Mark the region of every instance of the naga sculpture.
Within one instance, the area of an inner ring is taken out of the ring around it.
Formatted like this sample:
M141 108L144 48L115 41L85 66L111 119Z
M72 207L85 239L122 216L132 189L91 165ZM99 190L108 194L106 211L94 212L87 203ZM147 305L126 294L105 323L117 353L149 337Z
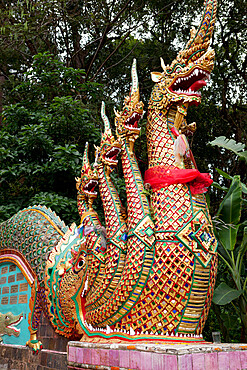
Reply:
M121 112L115 111L116 139L113 135L103 102L101 113L104 125L100 146L96 148L96 157L93 170L88 159L88 144L85 149L81 174L76 180L78 195L78 206L81 222L78 228L73 223L69 228L53 213L45 207L38 206L30 207L19 212L9 220L0 225L0 254L20 266L32 287L29 321L30 339L27 344L37 352L42 346L36 335L42 309L57 333L69 338L92 342L103 341L161 341L195 342L202 341L202 331L210 308L217 270L217 245L204 193L212 182L207 174L200 174L186 138L187 133L195 130L195 124L186 124L187 107L199 104L201 100L199 89L205 85L213 68L214 52L209 46L215 20L216 0L206 0L202 19L198 30L192 29L189 42L169 67L161 58L162 73L154 72L151 77L155 83L149 103L147 130L147 139L149 167L143 181L134 152L134 144L139 135L138 121L142 118L144 106L140 99L135 60L132 69L132 83L130 95L126 98ZM117 156L120 152L127 197L127 211L123 206L111 178L111 173L118 163ZM97 194L95 188L98 183L105 216L105 228L101 224L92 205Z
M199 89L205 85L213 68L214 52L209 46L215 20L216 1L206 0L201 23L198 30L192 29L190 39L185 48L168 67L161 59L163 73L152 73L152 80L156 82L151 95L148 114L147 137L149 167L145 174L145 188L149 189L150 199L147 198L142 179L134 153L134 143L139 134L138 122L143 113L143 105L139 98L138 81L134 62L132 70L132 86L130 96L125 99L123 110L116 113L115 123L117 136L122 145L121 159L127 194L127 231L120 229L120 222L115 223L118 230L118 242L113 243L112 234L107 235L107 250L115 244L116 260L112 261L109 255L105 255L105 279L97 287L96 293L88 295L86 290L83 299L84 318L80 321L84 331L82 340L89 341L153 340L158 341L174 340L191 341L202 340L202 332L209 310L214 288L217 266L217 245L205 198L203 194L212 182L207 174L201 174L198 170L186 137L187 132L195 131L195 123L187 125L186 116L189 105L199 104L201 100ZM107 223L107 231L111 226L109 220L112 210L120 216L119 202L115 202L108 170L101 168L99 172L101 194ZM116 270L114 264L120 256L121 240L125 240L125 259L117 274L118 279L109 290L107 286L110 280L115 279ZM118 153L112 138L109 153Z

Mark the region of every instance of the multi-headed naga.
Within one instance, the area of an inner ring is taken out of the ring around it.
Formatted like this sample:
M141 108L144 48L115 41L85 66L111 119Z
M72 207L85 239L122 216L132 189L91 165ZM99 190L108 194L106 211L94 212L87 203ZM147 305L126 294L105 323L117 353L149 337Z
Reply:
M85 320L81 324L86 332L82 339L91 341L104 340L179 340L196 341L200 340L212 298L217 266L216 241L204 194L211 182L209 175L199 172L185 135L195 130L195 123L187 124L186 120L187 110L190 105L199 104L201 100L200 88L205 86L213 68L214 52L209 46L215 20L216 1L206 0L201 23L198 30L192 29L189 42L169 67L161 59L162 73L152 73L152 78L155 83L149 103L147 131L147 139L149 167L145 174L145 188L142 178L134 152L134 143L139 135L138 122L143 113L143 105L140 101L135 61L132 68L132 84L130 96L125 99L122 111L116 113L115 123L117 136L122 145L121 156L122 167L126 185L127 205L126 236L125 259L120 278L110 295L103 292L104 282L96 288L102 292L101 298L87 304L87 294L85 294ZM113 194L108 186L108 196L104 194L101 186L100 193L112 203ZM100 176L106 182L111 181L107 172L100 169ZM111 217L111 208L103 202L106 218ZM107 278L111 280L113 269L108 261ZM116 243L116 253L119 253L120 244ZM145 189L149 189L149 200Z
M34 207L22 211L1 226L1 255L11 252L12 258L22 259L29 273L33 288L30 303L31 313L29 321L31 337L27 345L37 350L41 347L36 335L41 308L45 313L57 332L73 339L81 338L86 341L202 341L202 332L209 310L214 288L217 266L216 241L204 194L212 181L208 175L199 172L186 136L195 130L195 123L187 124L186 117L189 105L199 105L201 98L200 88L206 85L214 64L214 52L209 46L215 22L216 0L206 0L200 28L191 30L189 42L169 66L161 59L162 72L152 72L152 78L155 83L149 103L147 126L148 167L143 180L134 151L134 144L139 135L138 121L143 117L143 104L140 100L136 63L132 67L132 83L130 95L125 99L123 109L115 112L116 139L112 133L103 102L101 113L105 128L97 151L93 170L88 159L88 145L84 153L81 177L77 178L78 206L81 222L79 227L66 228L56 216L44 208ZM125 211L110 175L118 163L117 156L120 152L122 168L126 186L127 206ZM92 204L97 194L94 189L98 183L105 216L105 228L101 224ZM37 248L40 252L39 263L35 258Z

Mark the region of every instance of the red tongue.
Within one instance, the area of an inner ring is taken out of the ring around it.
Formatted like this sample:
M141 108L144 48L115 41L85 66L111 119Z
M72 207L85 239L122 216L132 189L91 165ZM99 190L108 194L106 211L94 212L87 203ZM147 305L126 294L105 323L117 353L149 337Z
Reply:
M204 86L208 85L207 84L205 80L199 80L197 81L190 86L191 91L196 91L203 87Z

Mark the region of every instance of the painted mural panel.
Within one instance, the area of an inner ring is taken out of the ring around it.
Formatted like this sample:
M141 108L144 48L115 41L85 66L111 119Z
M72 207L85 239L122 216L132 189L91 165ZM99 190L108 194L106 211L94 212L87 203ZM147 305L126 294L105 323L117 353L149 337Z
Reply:
M0 264L0 341L5 344L20 344L25 345L25 344L29 338L28 323L29 305L29 301L31 294L31 288L21 271L15 264L8 262Z

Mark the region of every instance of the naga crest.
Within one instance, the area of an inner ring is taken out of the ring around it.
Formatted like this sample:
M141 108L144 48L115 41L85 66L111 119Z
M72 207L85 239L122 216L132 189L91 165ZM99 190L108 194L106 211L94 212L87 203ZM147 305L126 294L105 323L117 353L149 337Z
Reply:
M134 142L139 135L140 129L138 125L139 120L143 117L144 111L144 105L142 101L140 101L139 87L137 71L136 66L136 60L134 59L131 72L132 80L132 84L129 97L128 95L124 100L124 104L123 108L121 112L115 110L115 124L118 137L119 136L126 135L130 141Z
M176 59L172 61L171 65L166 65L161 57L162 72L151 72L152 80L157 83L154 87L149 104L150 109L156 107L162 109L167 108L174 103L182 102L188 105L198 105L201 101L201 94L198 90L207 84L206 82L209 78L214 65L214 50L209 48L211 36L214 28L217 0L205 0L204 13L200 25L197 30L193 27L190 33L190 39L184 49L178 53Z

